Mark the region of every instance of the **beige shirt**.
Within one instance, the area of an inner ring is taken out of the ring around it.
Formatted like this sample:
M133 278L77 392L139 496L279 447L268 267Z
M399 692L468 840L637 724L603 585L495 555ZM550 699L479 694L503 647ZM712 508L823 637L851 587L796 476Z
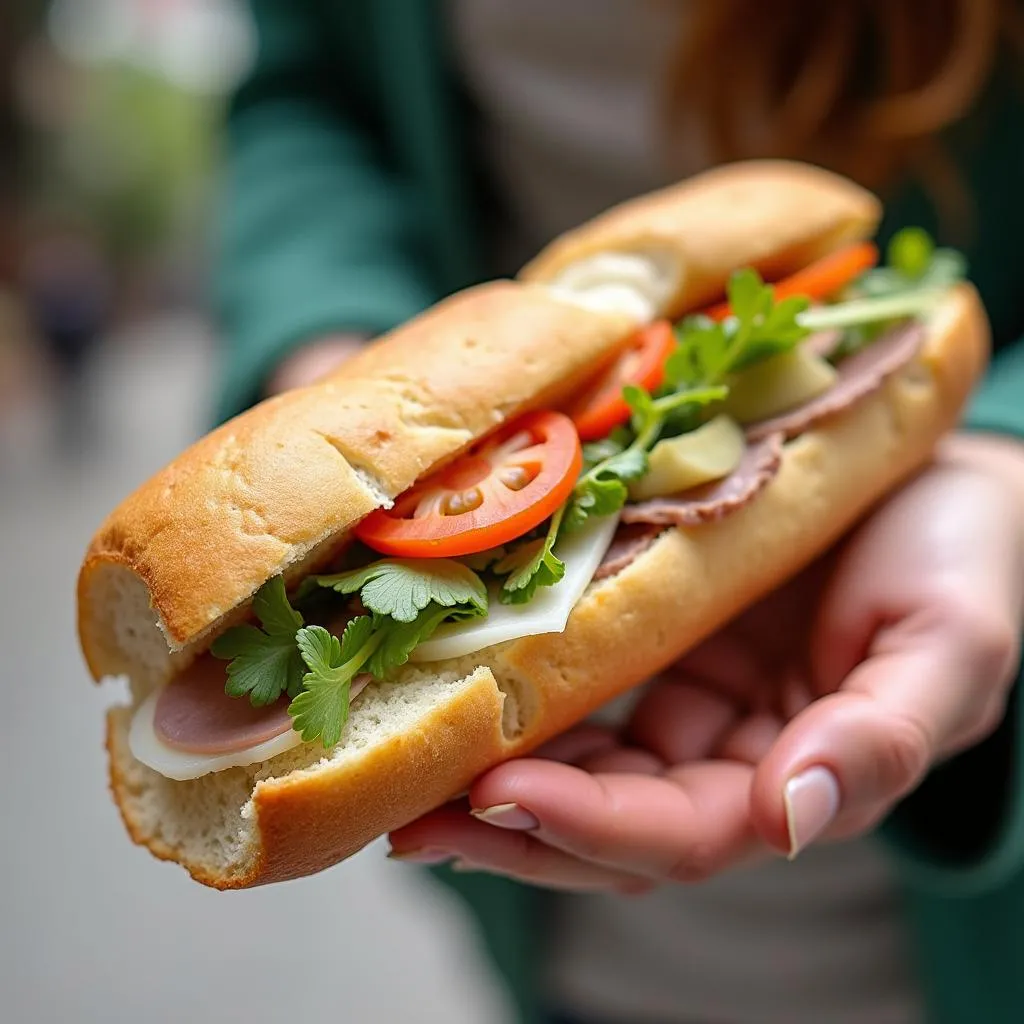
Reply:
M666 887L641 900L598 896L564 898L557 901L547 981L552 1004L591 1021L663 1024L914 1024L922 1019L898 898L887 862L871 844L862 842L811 849L793 864L780 860L735 872L698 886ZM659 158L657 110L661 73L685 24L686 4L668 0L448 0L448 10L459 67L481 114L485 160L508 217L492 241L503 272L513 271L553 237L626 198L661 186L702 167L706 159L696 139L689 145L690 165L669 170Z

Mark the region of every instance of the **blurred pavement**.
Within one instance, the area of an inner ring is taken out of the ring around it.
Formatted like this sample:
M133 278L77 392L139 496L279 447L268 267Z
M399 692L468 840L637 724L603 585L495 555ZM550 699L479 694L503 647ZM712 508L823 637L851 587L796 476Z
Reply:
M74 575L88 538L111 506L188 443L203 426L209 403L202 384L209 362L208 342L201 323L171 319L107 347L92 374L102 412L95 426L98 438L78 459L59 459L49 441L46 411L30 407L0 436L0 652L4 708L0 721L0 990L7 1024L213 1023L234 1020L257 1024L318 1017L350 1024L409 1021L425 1024L505 1024L505 1007L452 899L422 879L414 868L385 861L380 844L321 876L250 892L218 893L193 884L179 867L158 862L129 842L106 791L101 710L113 695L89 683L72 628Z

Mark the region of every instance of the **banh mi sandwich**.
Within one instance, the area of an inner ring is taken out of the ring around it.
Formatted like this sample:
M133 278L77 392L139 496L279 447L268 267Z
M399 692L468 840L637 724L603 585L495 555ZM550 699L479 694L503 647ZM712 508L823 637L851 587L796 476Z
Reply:
M485 769L538 746L660 670L832 545L888 491L929 460L938 439L953 427L987 359L988 322L959 257L916 229L898 234L881 257L870 240L880 217L879 201L847 180L799 163L755 162L731 165L622 206L555 241L513 280L488 283L452 296L374 343L316 384L271 398L211 432L126 499L103 524L85 555L78 586L80 640L93 677L127 676L132 703L109 711L108 742L112 791L131 837L212 887L243 887L315 873L460 794Z

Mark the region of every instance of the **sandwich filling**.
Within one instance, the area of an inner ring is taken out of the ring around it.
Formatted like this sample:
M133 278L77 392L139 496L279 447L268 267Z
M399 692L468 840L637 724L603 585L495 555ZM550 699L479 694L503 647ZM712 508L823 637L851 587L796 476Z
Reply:
M134 757L170 778L183 779L268 759L304 741L334 747L341 739L352 702L365 686L390 677L405 663L452 659L531 634L562 632L586 588L628 568L666 528L698 529L756 500L778 471L785 443L862 399L914 359L922 344L927 316L966 269L958 253L935 248L925 232L911 228L893 238L883 267L873 244L856 242L782 281L767 284L749 267L732 275L723 303L674 324L658 319L642 325L567 407L530 412L505 424L361 522L332 572L308 577L289 595L280 576L268 581L253 598L253 622L230 628L196 662L139 706L129 738ZM555 290L584 282L591 304L602 275L590 264ZM646 297L651 289L631 282L641 271L631 264L622 286Z

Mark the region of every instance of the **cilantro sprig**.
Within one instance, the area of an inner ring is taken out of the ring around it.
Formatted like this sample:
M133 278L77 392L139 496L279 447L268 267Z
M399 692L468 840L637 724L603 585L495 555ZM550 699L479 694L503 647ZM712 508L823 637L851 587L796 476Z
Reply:
M299 593L317 588L329 588L342 595L359 593L363 606L380 616L388 616L398 622L410 623L431 603L446 607L470 605L484 615L487 607L486 589L479 576L467 566L451 559L411 559L393 558L375 562L367 566L338 574L314 576L306 580Z
M751 268L734 273L727 288L732 315L722 323L700 316L688 318L676 330L677 346L666 362L664 387L655 396L635 385L627 386L622 393L632 413L629 431L588 446L587 463L566 509L563 526L568 530L577 529L594 516L610 515L622 508L628 497L628 483L646 474L648 467L647 453L674 424L693 425L702 408L728 397L728 377L759 360L792 348L811 331L797 319L810 305L806 298L794 297L775 302L773 289Z
M263 629L247 624L229 629L212 643L210 652L216 657L229 660L225 692L232 697L248 697L254 707L273 705L284 693L294 698L301 691L304 668L295 640L296 634L304 624L303 616L289 602L282 577L278 576L267 582L257 593L253 601L253 610Z
M247 624L227 630L210 648L215 657L228 659L226 692L232 696L249 698L256 707L273 703L286 693L292 699L287 709L304 741L320 740L327 748L337 743L347 720L352 679L364 671L381 680L406 662L414 648L432 635L441 623L485 616L488 608L487 590L479 576L468 567L449 559L386 559L350 572L308 578L299 590L297 601L325 588L343 596L357 596L368 613L351 618L340 639L322 625L305 625L302 614L289 602L281 576L268 581L255 596L252 607L263 629Z
M317 625L300 628L294 639L308 670L303 679L304 688L289 705L288 712L294 720L294 728L307 740L319 738L326 748L337 744L348 717L352 681L383 641L383 632L374 630L370 616L359 616L348 624L340 640L323 627Z
M503 604L522 604L530 602L539 587L556 585L565 575L565 563L554 554L553 548L559 534L566 506L562 505L553 515L544 536L523 542L495 562L490 569L496 576L505 576L500 593L500 599Z

